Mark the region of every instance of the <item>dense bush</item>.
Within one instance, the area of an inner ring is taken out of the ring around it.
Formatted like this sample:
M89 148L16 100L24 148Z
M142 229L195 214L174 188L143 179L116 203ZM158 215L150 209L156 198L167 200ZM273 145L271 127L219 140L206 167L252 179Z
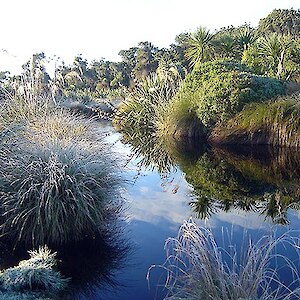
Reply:
M196 116L206 128L210 129L217 123L227 120L241 110L246 103L268 99L285 92L284 86L282 82L278 80L259 76L251 74L245 66L230 60L218 60L196 65L192 73L187 76L176 96L172 100L162 119L159 127L163 133L168 133L172 132L178 122L183 119L192 119Z

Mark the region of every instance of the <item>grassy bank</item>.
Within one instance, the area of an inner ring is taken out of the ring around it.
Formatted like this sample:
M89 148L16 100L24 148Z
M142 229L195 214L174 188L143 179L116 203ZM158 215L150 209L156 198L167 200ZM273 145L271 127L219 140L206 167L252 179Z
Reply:
M283 146L296 147L300 146L300 130L299 126L300 116L299 94L297 95L283 97L275 101L260 103L256 103L248 106L242 111L227 122L222 123L214 128L211 133L209 138L210 142L220 144L266 144L278 146Z

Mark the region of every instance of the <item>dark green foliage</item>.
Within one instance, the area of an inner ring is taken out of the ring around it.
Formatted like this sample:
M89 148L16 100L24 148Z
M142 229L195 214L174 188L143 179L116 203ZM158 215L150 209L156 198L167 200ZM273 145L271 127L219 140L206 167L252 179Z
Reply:
M188 75L174 100L177 106L182 106L182 102L189 103L189 110L195 112L199 119L206 127L211 128L217 123L227 120L243 108L246 103L254 101L262 101L266 99L274 97L275 95L284 93L284 88L283 83L277 80L253 75L250 73L246 66L231 60L219 60L196 65L192 73Z
M210 58L211 54L212 43L213 35L209 30L204 27L199 27L196 31L191 33L186 43L187 45L186 53L185 53L187 58L192 66L193 66L197 63L199 63L207 60Z
M266 35L272 33L284 34L288 34L296 36L300 36L300 11L292 9L274 9L268 16L260 20L258 28L259 32Z
M243 51L249 48L249 46L253 44L257 38L256 31L248 25L244 23L244 25L237 27L233 27L233 26L225 28L221 28L214 36L212 43L214 47L214 58L229 58L239 60L241 59Z
M272 77L282 79L299 81L300 67L300 38L293 38L290 36L284 36L274 33L267 36L260 37L255 43L243 52L242 62L248 65L254 73Z

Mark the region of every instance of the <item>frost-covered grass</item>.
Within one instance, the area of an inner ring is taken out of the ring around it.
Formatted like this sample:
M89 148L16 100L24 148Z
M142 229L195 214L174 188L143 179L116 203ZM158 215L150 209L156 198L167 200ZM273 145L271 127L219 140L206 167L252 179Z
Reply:
M30 258L26 260L21 261L18 265L1 271L0 276L0 299L50 299L55 295L57 296L59 292L65 289L68 285L69 279L62 277L60 273L55 270L57 261L55 252L51 252L47 246L38 248L38 250L29 251Z
M104 142L105 135L96 121L72 114L55 105L50 95L44 99L33 89L28 88L25 92L7 96L0 110L0 210L1 214L0 227L2 234L12 234L17 241L24 241L37 245L45 243L58 244L80 239L84 234L92 235L97 232L101 226L106 226L106 220L120 209L120 194L122 183L120 178L117 160L109 145Z
M1 287L6 290L12 291L33 290L39 290L55 292L65 289L69 280L62 277L59 272L55 271L56 263L56 253L52 253L46 245L45 247L41 247L37 250L29 251L30 258L26 260L21 261L17 266L6 269L0 273L0 277Z
M54 135L54 130L49 133L43 133L44 128L39 133L30 137L31 132L25 129L24 134L19 130L17 135L11 133L4 137L0 146L0 153L2 158L0 162L0 186L1 192L0 197L3 220L1 226L2 234L14 232L18 240L24 239L29 242L40 243L46 242L61 243L74 239L79 239L83 233L92 234L99 229L110 213L119 209L117 203L120 199L120 189L121 183L118 173L117 163L108 146L98 138L93 143L85 140L86 134L77 139L53 138L52 142L50 134Z
M233 244L223 248L218 245L211 230L197 226L192 219L182 225L176 238L170 238L166 241L167 259L163 267L167 272L167 279L165 285L169 292L165 299L201 299L227 300L250 299L274 300L285 299L300 299L299 252L299 240L288 234L284 234L278 237L265 235L256 242L244 237L242 249ZM280 263L284 264L285 271L288 271L293 281L289 286L282 282L279 273L281 269ZM290 260L287 255L278 253L277 249L282 246L294 251L298 257L297 262Z

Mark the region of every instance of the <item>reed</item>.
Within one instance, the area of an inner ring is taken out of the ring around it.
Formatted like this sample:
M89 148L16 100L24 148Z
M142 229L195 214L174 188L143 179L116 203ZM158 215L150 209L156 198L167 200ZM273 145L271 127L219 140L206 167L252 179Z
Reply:
M299 259L299 240L286 233L279 236L263 236L257 242L253 242L250 237L244 236L244 244L239 252L238 248L231 243L225 248L219 247L211 230L197 226L194 221L191 219L181 225L177 238L170 238L166 241L167 259L163 267L167 272L167 279L165 285L169 292L165 299L212 299L219 300L260 299L266 300L273 299L298 299L300 295L300 283L299 270L296 263L283 254L276 253L279 246L283 246L294 251ZM280 267L279 262L285 264L285 269L289 271L293 282L288 286L282 282L279 275ZM148 276L151 270L154 266L149 269Z

